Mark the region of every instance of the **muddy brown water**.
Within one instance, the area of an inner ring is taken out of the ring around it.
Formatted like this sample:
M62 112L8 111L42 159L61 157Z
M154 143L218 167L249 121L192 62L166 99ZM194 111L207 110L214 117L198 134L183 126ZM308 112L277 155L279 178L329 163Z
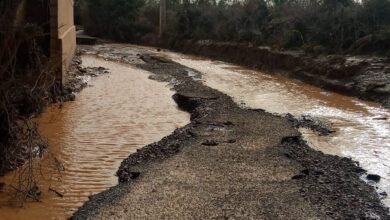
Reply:
M296 80L292 80L282 76L271 75L222 62L196 58L171 52L163 52L162 54L183 65L201 72L205 84L222 92L234 98L236 102L246 107L263 109L269 112L280 114L290 113L294 115L309 115L317 117L326 122L331 123L336 132L328 137L320 136L307 129L301 129L301 133L312 147L325 153L349 157L359 162L361 166L373 174L377 174L382 177L379 184L369 183L378 187L378 192L387 192L390 196L390 110L383 108L377 104L363 101L356 98L341 95L314 87ZM390 206L390 198L385 198L383 201L386 206Z
M43 160L39 160L43 177L37 169L36 175L42 194L41 202L26 203L23 208L13 199L9 185L0 194L0 219L4 220L25 219L66 219L86 201L90 195L100 192L117 184L117 177L114 176L122 160L137 149L147 144L155 142L170 134L177 128L189 123L189 115L177 109L176 105L171 97L173 93L167 84L148 79L149 73L130 66L97 59L91 56L83 56L83 62L84 66L103 66L109 69L111 73L90 80L89 86L78 95L75 102L65 103L63 107L50 106L38 120L40 127L40 132L47 138L50 145L48 152ZM1 179L8 184L14 184L18 174L14 172ZM64 197L60 197L48 189L50 188L61 193ZM64 168L59 167L54 158L61 162Z

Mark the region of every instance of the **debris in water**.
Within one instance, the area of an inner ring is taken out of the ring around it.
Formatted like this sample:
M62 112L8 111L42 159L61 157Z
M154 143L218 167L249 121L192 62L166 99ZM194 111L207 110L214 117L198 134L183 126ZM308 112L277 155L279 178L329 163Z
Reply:
M49 191L50 191L54 192L57 196L62 198L65 196L63 194L54 189L50 188L49 187Z

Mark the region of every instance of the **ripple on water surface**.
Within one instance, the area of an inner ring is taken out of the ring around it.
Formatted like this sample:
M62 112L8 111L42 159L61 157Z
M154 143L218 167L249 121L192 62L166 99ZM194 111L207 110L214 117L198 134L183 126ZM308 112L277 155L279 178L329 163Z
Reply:
M104 190L117 184L117 179L114 175L122 160L137 149L147 144L157 141L173 132L176 128L181 127L189 122L189 115L177 109L176 105L171 97L173 93L165 83L148 80L149 73L128 65L120 64L95 58L91 56L83 56L83 66L102 66L108 68L111 73L91 80L90 85L78 95L75 102L64 103L62 109L54 106L48 108L38 120L40 127L40 132L47 138L50 145L49 152L41 162L43 176L38 175L38 179L43 195L41 203L29 203L23 208L14 207L6 188L0 195L0 218L9 220L16 219L65 219L88 199L88 196ZM16 173L11 173L3 179L9 183L16 177ZM64 168L60 175L57 170L59 164L55 162L54 157L63 164ZM47 189L54 189L63 194L63 199Z

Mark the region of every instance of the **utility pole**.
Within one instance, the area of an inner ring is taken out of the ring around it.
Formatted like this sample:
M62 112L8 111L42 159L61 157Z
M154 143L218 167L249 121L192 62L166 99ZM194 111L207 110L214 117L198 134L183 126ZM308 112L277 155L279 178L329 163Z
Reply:
M166 24L166 0L160 0L160 24L159 35L160 39L162 37L165 30Z

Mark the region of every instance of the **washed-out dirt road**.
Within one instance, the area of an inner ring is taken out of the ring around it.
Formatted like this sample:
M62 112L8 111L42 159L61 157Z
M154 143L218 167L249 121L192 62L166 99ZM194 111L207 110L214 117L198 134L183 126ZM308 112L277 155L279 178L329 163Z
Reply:
M92 197L89 201L74 214L73 219L390 219L387 208L383 207L374 188L359 178L364 171L356 163L350 159L327 155L312 149L302 140L298 131L287 118L270 114L262 110L246 109L239 106L228 96L203 84L198 80L201 76L194 71L189 74L188 68L162 57L151 55L137 47L132 53L110 55L103 58L115 61L126 62L153 73L152 79L170 82L176 94L172 97L181 109L191 114L191 123L178 129L174 133L158 142L143 147L123 161L117 173L121 184ZM88 53L93 54L97 52L89 49Z

